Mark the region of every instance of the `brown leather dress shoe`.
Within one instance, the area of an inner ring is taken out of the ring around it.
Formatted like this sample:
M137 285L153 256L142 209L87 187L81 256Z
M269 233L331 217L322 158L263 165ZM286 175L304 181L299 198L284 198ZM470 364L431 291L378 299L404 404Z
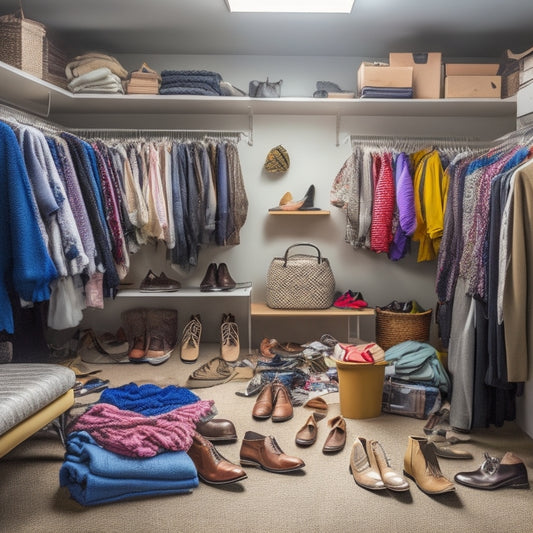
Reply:
M470 472L459 472L454 476L455 481L463 485L473 488L488 490L492 490L505 487L525 489L529 489L529 483L527 470L522 460L511 452L507 452L501 460L495 457L491 457L488 453L484 454L485 460L478 470Z
M253 418L258 419L267 419L271 416L273 408L273 392L272 383L266 383L256 399L252 412Z
M209 440L197 433L193 437L193 442L187 453L192 460L197 470L199 479L208 484L221 485L240 481L248 477L241 467L230 462L223 457Z
M272 422L281 422L289 420L293 417L293 408L291 396L289 391L281 382L274 382L272 386L273 394L273 400L274 406L272 412Z
M330 432L327 437L322 450L323 453L336 453L340 451L345 447L346 439L346 420L340 415L329 420L328 424L331 428Z
M207 439L212 442L233 442L237 440L236 430L234 424L230 420L222 419L212 419L205 422L199 422L196 426L196 431Z
M236 282L232 278L229 272L227 265L224 263L220 263L217 270L216 277L216 283L218 288L225 290L231 289L236 287Z
M208 267L205 275L203 279L200 284L200 291L204 292L218 289L217 288L217 266L215 263L211 263Z
M278 473L290 472L302 469L305 465L304 461L299 458L287 455L281 450L274 437L270 436L265 436L251 431L247 431L242 441L240 453L240 461L241 465L257 466L269 472Z

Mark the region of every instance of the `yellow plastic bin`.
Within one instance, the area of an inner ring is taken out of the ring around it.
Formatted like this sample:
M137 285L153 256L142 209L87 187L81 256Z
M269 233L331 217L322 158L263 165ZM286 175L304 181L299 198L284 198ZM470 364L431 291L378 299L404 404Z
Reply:
M345 418L356 419L374 418L380 415L382 406L382 401L385 367L388 363L384 360L373 364L355 363L336 361L339 384L340 407L341 413Z

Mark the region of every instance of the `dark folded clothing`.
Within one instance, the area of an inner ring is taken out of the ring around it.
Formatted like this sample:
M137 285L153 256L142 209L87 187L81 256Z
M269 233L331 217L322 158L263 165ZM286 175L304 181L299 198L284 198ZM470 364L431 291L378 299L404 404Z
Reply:
M217 95L221 94L220 86L214 86L208 83L198 82L185 81L175 82L170 83L163 81L161 85L161 89L178 88L193 88L202 89L206 91L211 92Z
M170 76L178 76L193 77L191 76L217 79L218 81L222 81L222 78L220 74L216 72L203 70L174 70L166 69L161 72L161 77Z
M189 95L212 96L220 96L220 94L212 90L207 90L199 88L191 87L169 87L167 88L162 88L159 90L159 94L164 95Z
M161 74L163 88L174 87L198 87L207 90L212 90L216 94L221 95L220 82L223 81L221 75L215 72L207 71L198 71L194 70L190 71L168 70L164 70Z
M362 88L361 93L361 98L375 98L406 99L413 98L413 91L412 87L405 87L407 88L399 87L389 87L385 88L379 87L372 87L368 86Z

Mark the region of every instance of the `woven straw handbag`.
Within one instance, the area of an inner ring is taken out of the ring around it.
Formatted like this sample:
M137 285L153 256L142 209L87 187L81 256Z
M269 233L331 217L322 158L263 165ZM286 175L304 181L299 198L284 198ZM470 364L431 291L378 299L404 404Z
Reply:
M298 243L288 247L283 257L277 257L273 259L269 267L267 275L266 302L268 307L276 309L325 309L330 307L333 303L335 291L335 279L328 259L323 257L318 247L309 243ZM307 246L315 249L316 255L298 254L290 254L291 249L300 246Z

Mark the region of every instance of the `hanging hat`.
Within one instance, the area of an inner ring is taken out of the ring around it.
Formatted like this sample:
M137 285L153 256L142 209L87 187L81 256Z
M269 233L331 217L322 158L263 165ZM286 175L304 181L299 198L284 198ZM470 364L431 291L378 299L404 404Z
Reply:
M272 149L271 149L267 156L264 166L265 170L268 172L278 173L287 171L290 165L290 160L289 155L285 148L281 145L279 145Z

